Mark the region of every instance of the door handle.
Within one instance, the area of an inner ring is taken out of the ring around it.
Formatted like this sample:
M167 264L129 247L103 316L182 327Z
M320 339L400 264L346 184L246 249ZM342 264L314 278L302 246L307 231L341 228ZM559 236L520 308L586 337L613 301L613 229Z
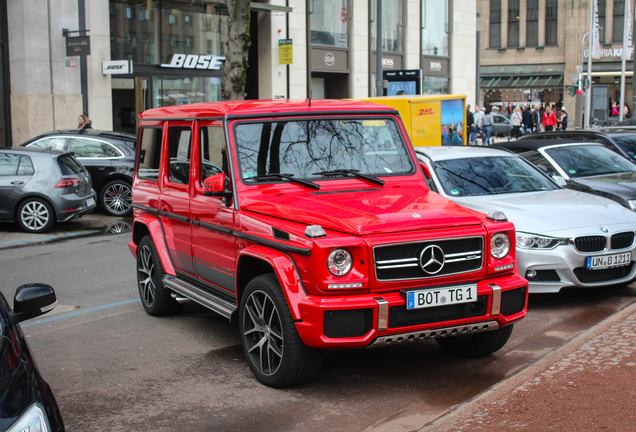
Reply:
M22 181L12 181L11 184L13 185L17 185L24 184L24 182Z

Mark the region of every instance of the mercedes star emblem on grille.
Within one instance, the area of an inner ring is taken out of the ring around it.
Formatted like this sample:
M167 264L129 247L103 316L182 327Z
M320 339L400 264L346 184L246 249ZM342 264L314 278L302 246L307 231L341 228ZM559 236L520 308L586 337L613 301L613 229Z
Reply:
M439 246L435 245L430 245L423 249L420 258L420 264L424 272L430 275L436 274L440 272L444 266L445 260L444 252Z

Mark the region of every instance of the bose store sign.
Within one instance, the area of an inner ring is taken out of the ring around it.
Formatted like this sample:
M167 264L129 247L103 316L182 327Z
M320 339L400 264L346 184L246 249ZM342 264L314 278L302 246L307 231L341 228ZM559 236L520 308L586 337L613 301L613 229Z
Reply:
M225 60L225 56L205 55L198 55L172 54L169 64L161 64L161 67L168 68L182 68L189 69L212 70L219 70Z
M126 60L122 60L118 61L112 61L102 62L102 71L104 75L111 74L132 74L133 70L132 61Z

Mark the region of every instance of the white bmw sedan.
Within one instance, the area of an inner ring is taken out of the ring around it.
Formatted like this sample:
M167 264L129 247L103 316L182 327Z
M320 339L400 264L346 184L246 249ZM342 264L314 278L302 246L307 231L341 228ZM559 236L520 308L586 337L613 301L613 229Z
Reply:
M429 188L461 205L486 214L493 212L492 217L505 217L515 225L519 273L529 279L529 293L555 293L565 287L594 287L632 283L636 275L635 250L636 213L609 199L560 187L550 178L525 160L507 151L484 147L416 147L418 157L427 167L430 175Z

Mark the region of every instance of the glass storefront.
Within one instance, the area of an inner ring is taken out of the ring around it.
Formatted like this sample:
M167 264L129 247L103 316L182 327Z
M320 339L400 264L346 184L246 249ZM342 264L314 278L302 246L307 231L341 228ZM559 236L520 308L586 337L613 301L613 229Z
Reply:
M152 90L153 105L156 107L163 106L169 106L221 100L221 79L217 77L153 77Z
M403 0L382 0L382 48L383 52L403 52ZM373 52L377 46L377 24L371 25L371 45ZM372 15L375 14L376 2L372 1L370 4L372 8Z
M432 77L428 76L423 78L422 88L423 86L422 94L449 94L449 78L437 77Z
M311 44L314 45L344 48L348 48L348 17L347 0L311 0L310 7L312 12L310 16L311 38Z
M436 56L449 57L448 9L448 0L422 0L422 42L422 55L427 56Z

